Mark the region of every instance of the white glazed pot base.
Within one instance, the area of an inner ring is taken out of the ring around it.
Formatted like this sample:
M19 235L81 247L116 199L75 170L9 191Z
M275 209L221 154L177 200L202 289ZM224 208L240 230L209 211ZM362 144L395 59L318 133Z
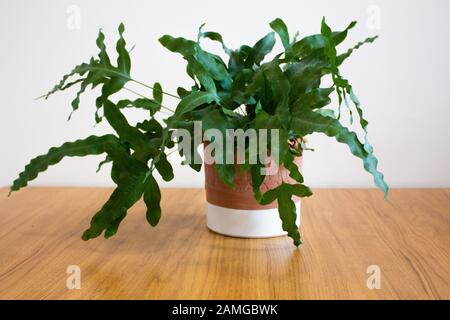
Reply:
M247 238L262 238L282 236L287 234L282 228L282 223L277 208L257 210L249 210L231 209L222 207L207 203L207 225L209 229L220 234L229 236ZM300 227L300 202L296 202L297 219L296 224Z

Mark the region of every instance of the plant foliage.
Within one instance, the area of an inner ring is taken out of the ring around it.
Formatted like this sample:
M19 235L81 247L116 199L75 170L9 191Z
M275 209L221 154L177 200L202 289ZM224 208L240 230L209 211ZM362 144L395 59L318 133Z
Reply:
M85 241L103 234L108 238L116 233L128 210L143 196L147 209L146 218L151 226L156 226L161 216L161 194L154 175L156 171L166 182L174 178L172 166L168 159L169 150L177 144L170 133L177 128L193 129L194 120L202 120L204 128L233 129L237 128L278 129L280 133L279 150L280 164L287 168L296 184L284 183L262 195L260 188L264 178L260 171L262 164L242 164L242 169L251 171L255 199L264 205L277 200L283 228L298 246L301 242L296 220L296 213L293 196L306 197L312 194L293 159L307 149L304 143L294 149L286 141L297 141L312 133L322 133L348 146L352 154L361 159L365 170L373 176L375 184L387 195L388 187L377 167L377 160L366 137L368 121L364 118L361 105L349 81L341 75L339 67L353 52L364 44L373 42L377 37L369 38L338 55L337 46L343 42L349 30L355 26L355 21L342 31L332 31L323 19L320 33L297 39L291 37L284 22L279 17L269 24L273 30L252 45L244 45L234 50L227 48L220 33L200 29L196 41L165 35L158 41L170 51L181 55L187 61L186 72L192 79L192 88L178 88L176 95L164 92L159 82L150 86L132 78L130 54L123 36L125 28L122 23L118 28L119 38L116 45L117 60L114 64L108 55L104 41L105 37L101 29L97 37L98 55L77 66L46 94L44 98L74 86L80 87L71 103L73 113L79 108L81 95L88 89L101 88L95 104L95 122L106 120L116 134L93 136L51 148L48 153L34 158L13 183L11 191L19 190L49 167L67 157L105 154L105 160L100 163L112 162L111 177L117 186L106 203L94 216L89 227L81 236ZM349 130L340 120L342 103L346 105L352 119L355 110L365 139L360 141L356 133ZM139 108L147 111L147 118L135 126L130 125L122 111L126 108ZM222 180L232 186L236 168L232 165L215 164L215 168ZM219 55L205 51L200 44L205 39L219 42L228 58L225 62ZM130 81L152 90L152 97L148 97L127 88ZM174 111L163 105L163 95L179 99ZM123 100L114 100L113 95L122 90L138 96ZM278 37L284 50L267 60ZM336 92L338 101L337 112L329 108L332 92ZM322 78L330 76L333 86L321 87ZM165 111L173 112L161 122L154 116ZM197 171L200 165L190 164Z

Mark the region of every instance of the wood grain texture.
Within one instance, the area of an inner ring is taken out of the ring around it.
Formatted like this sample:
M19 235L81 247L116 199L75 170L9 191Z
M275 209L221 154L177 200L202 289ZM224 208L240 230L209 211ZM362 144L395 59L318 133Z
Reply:
M145 208L142 201L132 208L116 236L108 240L101 238L84 242L80 238L82 231L87 227L93 213L99 209L110 193L111 189L77 188L28 188L7 198L7 189L0 189L0 299L129 299L410 299L450 299L450 190L392 190L389 202L384 202L380 191L363 189L315 190L315 195L302 202L302 225L303 245L297 250L287 237L267 239L241 239L225 237L209 232L206 227L204 191L199 189L163 189L163 216L159 225L153 229L145 222ZM79 265L81 269L81 290L66 289L66 270L69 265ZM368 275L366 271L369 265L378 265L381 270L381 290L369 290L366 285Z

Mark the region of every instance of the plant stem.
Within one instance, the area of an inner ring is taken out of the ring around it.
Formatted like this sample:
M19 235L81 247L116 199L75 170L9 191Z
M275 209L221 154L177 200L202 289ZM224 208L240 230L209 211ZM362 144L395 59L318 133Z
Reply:
M176 150L173 150L166 155L167 158L172 154L178 151L178 149L174 149Z
M139 93L135 91L124 86L123 88L128 91L134 94L143 98L149 99L151 98L146 97L146 96ZM160 105L162 108L167 110L171 112L172 113L173 113L175 112L171 109L160 104Z
M152 90L154 90L154 88L153 87L132 78L127 74L119 71L107 69L103 67L92 67L89 69L93 70L97 70L104 71L117 75L130 81L134 82ZM159 91L163 94L170 96L174 98L181 99L179 96L165 92L161 90L156 90Z
M154 88L153 87L141 82L134 79L129 79L132 81L143 86L152 90L156 90L161 92L161 93L172 97L177 99L181 99L180 97L173 94L168 93L161 90L158 90Z

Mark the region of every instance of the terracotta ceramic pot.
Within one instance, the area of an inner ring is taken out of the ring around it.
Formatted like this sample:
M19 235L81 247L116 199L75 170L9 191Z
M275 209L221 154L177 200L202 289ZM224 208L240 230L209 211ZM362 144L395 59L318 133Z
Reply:
M205 183L207 206L207 222L208 228L218 233L231 236L251 238L259 238L279 236L287 234L282 229L281 219L279 217L276 200L269 205L261 206L254 198L252 187L251 176L249 172L241 172L237 165L235 178L236 190L222 182L213 165L205 163ZM288 170L281 166L274 175L267 175L260 189L263 192L275 188L283 181L290 183L296 183L289 176ZM297 209L297 223L299 226L300 220L300 198L294 198ZM302 158L297 158L296 163L301 170L302 162Z

